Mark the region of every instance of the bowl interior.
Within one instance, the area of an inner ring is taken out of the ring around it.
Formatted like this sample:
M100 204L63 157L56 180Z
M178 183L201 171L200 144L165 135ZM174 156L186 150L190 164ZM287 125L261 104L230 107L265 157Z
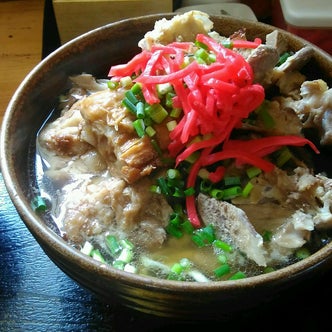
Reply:
M139 51L137 44L146 32L153 29L155 21L164 17L170 18L174 14L160 14L125 20L107 25L87 33L67 43L52 53L33 69L20 85L11 100L4 117L1 134L1 166L4 180L11 198L22 219L45 251L58 266L80 283L103 297L113 298L114 291L119 299L127 305L143 311L172 316L178 314L184 315L202 311L201 304L209 301L210 295L214 294L215 298L205 310L213 314L212 306L229 301L235 296L241 298L243 289L262 288L259 298L264 298L277 285L283 287L306 275L316 267L329 265L331 258L331 244L311 257L297 264L263 276L250 278L233 282L219 282L203 285L195 283L181 284L177 282L156 280L149 278L135 276L110 268L106 268L86 257L66 244L30 206L30 202L36 191L35 174L33 168L36 134L56 105L57 98L67 87L67 77L85 72L100 78L106 78L111 65L125 62ZM215 30L227 36L245 25L248 39L257 37L265 39L265 35L277 28L262 23L246 22L226 16L211 17ZM306 69L308 76L314 78L322 77L322 71L327 82L331 87L332 59L328 54L315 47L315 55ZM332 151L325 149L315 160L317 171L325 171L332 176L329 160ZM309 43L284 31L280 30L293 50L297 50ZM175 304L173 308L169 308L169 302L177 303L179 298L184 299L183 304ZM247 293L243 305L253 302L251 296ZM200 294L200 299L193 299L192 294ZM184 308L187 303L191 303L190 310Z

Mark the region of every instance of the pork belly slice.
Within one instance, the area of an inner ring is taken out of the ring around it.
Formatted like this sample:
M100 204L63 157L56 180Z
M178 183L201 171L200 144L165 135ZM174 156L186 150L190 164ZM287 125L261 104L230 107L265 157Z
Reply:
M85 121L82 137L98 151L108 165L111 172L114 176L119 176L129 183L133 183L143 177L149 174L161 164L158 153L152 145L149 137L145 136L140 138L133 127L134 116L122 104L125 90L120 89L115 91L109 90L100 91L90 95L83 99L80 104L81 109L81 113Z
M162 195L155 194L150 191L151 181L147 178L140 180L131 186L122 179L109 176L97 176L86 179L82 178L74 182L68 184L63 190L71 194L62 196L63 201L61 212L58 217L58 223L63 225L63 229L67 237L70 242L78 245L82 245L92 237L102 237L107 234L113 234L120 238L127 238L141 248L153 248L158 247L166 240L166 233L165 228L168 222L170 213L173 211ZM103 238L98 242L103 243Z
M266 75L274 69L279 60L279 55L277 49L273 47L263 44L254 49L248 57L247 61L251 66L253 70L254 74L254 81L257 83L265 84L264 80Z
M214 226L218 238L222 239L233 244L240 250L247 255L248 258L256 262L260 266L266 266L265 250L263 246L263 238L254 228L243 210L230 203L223 201L219 201L214 198L211 198L203 194L199 194L197 200L198 211L203 221L206 225L210 224Z
M41 147L58 156L66 156L71 157L85 154L93 149L92 145L81 139L82 126L84 121L80 112L80 101L73 103L71 108L63 112L61 116L52 122L48 123L40 132L38 139L38 141Z

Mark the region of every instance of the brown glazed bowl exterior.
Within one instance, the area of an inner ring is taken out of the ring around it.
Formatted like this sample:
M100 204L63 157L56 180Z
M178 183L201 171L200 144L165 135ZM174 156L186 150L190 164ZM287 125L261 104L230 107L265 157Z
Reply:
M219 319L252 307L273 298L277 292L284 290L322 270L330 268L332 257L332 242L308 258L276 272L240 280L203 283L170 281L136 275L105 266L81 253L70 246L48 226L46 222L30 208L30 200L33 195L34 179L30 166L34 155L34 143L37 132L56 103L57 96L65 90L68 76L85 72L90 73L98 77L106 77L111 65L127 61L139 51L137 44L146 32L153 29L155 21L164 17L169 18L175 14L151 15L115 22L82 35L60 47L37 65L23 81L13 96L5 113L1 133L1 164L4 180L9 194L22 220L45 252L55 264L79 284L95 293L103 300L119 303L136 310L154 315L192 320L197 319ZM276 28L262 23L242 21L228 16L210 17L214 22L214 30L224 35L229 35L240 28L246 27L248 38L261 37L264 41L264 36ZM315 55L311 65L316 68L319 66L330 84L332 75L332 57L314 46ZM291 47L296 50L309 43L284 31L280 30L287 39Z

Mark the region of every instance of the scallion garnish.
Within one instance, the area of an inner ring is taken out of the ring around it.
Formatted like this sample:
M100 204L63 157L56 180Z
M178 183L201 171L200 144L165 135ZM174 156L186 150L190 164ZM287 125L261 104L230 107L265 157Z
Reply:
M105 259L104 258L99 249L93 249L91 253L90 254L91 257L96 260L102 263L106 263Z
M47 206L45 201L42 197L38 195L39 196L34 197L31 202L31 206L34 211L38 212L42 212L46 211Z
M214 272L215 276L219 278L229 273L230 273L230 266L227 264L222 264L222 265L215 269L214 268Z
M241 180L240 177L236 176L225 176L223 180L225 186L227 187L232 186L236 186L241 184Z
M296 258L300 260L304 259L310 256L310 251L306 248L302 247L302 248L297 249L295 253Z
M250 193L254 187L254 185L249 181L244 187L242 191L242 196L244 197L248 197Z
M110 251L113 256L115 256L119 254L122 249L122 248L117 239L114 235L107 235L105 238L105 242L107 247Z
M210 224L205 227L197 229L193 232L192 239L195 244L199 247L201 247L212 244L215 239L215 235L213 226Z
M263 171L259 168L254 166L252 167L250 167L246 169L246 173L249 179L251 179L255 177L261 173Z
M231 276L228 280L236 280L246 278L245 272L244 274L242 271L239 271L237 272Z
M233 186L235 187L225 188L223 191L224 194L223 199L225 200L229 200L234 198L242 194L242 188L239 186Z
M143 137L145 134L145 124L143 119L137 118L139 119L137 119L133 122L133 126L136 131L136 132L139 137Z
M223 241L217 239L217 240L214 241L213 244L215 247L220 249L226 252L231 252L233 251L233 247L229 244Z
M244 272L240 271L239 271L235 273L227 280L234 280L243 279L247 277Z

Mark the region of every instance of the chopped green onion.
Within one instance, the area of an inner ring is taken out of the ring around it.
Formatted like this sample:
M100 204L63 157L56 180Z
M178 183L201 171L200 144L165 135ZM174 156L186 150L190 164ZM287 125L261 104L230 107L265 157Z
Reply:
M200 155L199 151L197 151L193 153L185 159L185 160L191 164L195 163L195 162L198 158Z
M132 78L129 76L124 76L126 77L122 77L120 80L120 83L122 87L128 87L132 85Z
M279 168L281 167L289 161L293 156L291 152L288 147L282 147L279 151L279 155L278 155L276 163Z
M306 258L310 256L310 251L306 248L302 248L304 247L297 249L295 253L296 258L301 260Z
M168 116L168 112L167 111L162 105L158 104L154 104L152 105L148 105L145 110L145 111L151 118L154 122L159 124Z
M208 48L209 47L205 44L196 40L195 41L194 43L196 47L201 48L207 50Z
M91 255L92 258L102 263L105 263L106 262L99 249L93 249L90 255Z
M180 171L177 169L168 169L167 172L167 177L170 179L179 179L181 176Z
M175 120L171 120L173 121L170 121L166 123L166 128L167 126L168 131L170 131L174 130L177 125L177 122Z
M151 139L151 143L153 147L160 157L161 155L162 157L162 151L158 143L155 139Z
M156 130L151 126L147 126L145 130L145 133L150 137L152 137L156 135Z
M267 230L264 230L263 235L262 233L263 240L264 242L268 242L271 241L272 237L272 232Z
M173 106L173 99L175 95L175 93L173 92L168 92L167 94L166 92L165 101L165 106L169 108L172 108Z
M132 90L129 90L125 92L125 96L132 104L136 105L138 102L138 100Z
M244 197L248 197L250 193L254 187L254 185L249 181L245 186L242 191L242 196Z
M197 246L201 248L202 247L206 246L206 244L202 238L197 233L196 235L194 231L194 234L192 236L192 240Z
M231 276L228 280L236 280L246 278L246 277L245 273L244 273L240 271L237 272Z
M202 180L200 183L200 192L205 193L209 193L212 189L212 183L208 180Z
M167 93L171 93L173 90L173 88L171 84L169 83L160 83L162 84L157 84L156 86L157 92L159 95L160 96L166 95Z
M216 57L217 59L216 54L212 53L209 53L208 60L207 61L208 63L212 63L216 62Z
M117 260L122 261L126 263L129 263L132 259L134 254L133 253L132 249L125 247L127 248L123 248L120 254L117 259Z
M31 204L32 209L37 212L44 212L46 210L47 206L44 199L40 196L37 196L32 199Z
M170 223L166 226L166 232L171 235L177 238L181 238L183 236L183 232L181 230L177 225Z
M242 193L242 188L239 186L233 186L235 187L225 188L224 191L224 195L223 199L226 200L228 200L234 198L238 196Z
M220 189L213 189L208 193L212 196L211 197L218 199L216 200L220 200L223 199L224 195L224 191Z
M122 103L129 111L135 115L136 115L137 110L136 105L131 102L128 98L124 98L122 101Z
M274 127L275 126L275 122L273 118L270 114L268 108L269 102L265 100L262 104L257 110L257 114L260 119L262 122L265 128L270 129Z
M202 48L198 48L194 55L197 61L203 63L207 63L207 62L209 55L208 51Z
M158 185L154 185L154 184L150 186L150 191L154 193L161 194L161 190L159 186Z
M170 194L169 187L168 187L166 179L162 177L158 178L156 179L158 180L156 180L159 187L160 187L161 193L165 195L169 195Z
M136 82L131 88L131 92L132 91L134 95L138 95L141 94L142 90L141 84Z
M227 256L225 254L221 254L217 256L218 261L222 264L226 264L228 261Z
M130 240L126 239L121 239L119 242L120 246L123 248L127 248L133 250L135 246L134 245Z
M167 277L168 280L173 280L180 281L185 280L185 278L182 274L178 274L171 271Z
M136 104L136 114L137 118L143 119L145 118L144 103L140 101L139 100Z
M137 269L134 265L126 263L123 269L123 270L130 273L137 273Z
M187 196L191 196L195 194L195 190L194 187L190 187L184 190L184 195Z
M110 251L113 256L119 255L118 254L120 251L121 253L122 248L117 239L114 235L107 235L105 238L105 242L107 247Z
M88 241L86 241L80 251L84 254L90 256L93 250L94 249L92 244Z
M133 122L133 126L136 131L136 132L139 137L143 137L145 134L145 125L143 119L137 119Z
M226 187L239 185L241 184L241 180L240 177L236 176L225 176L223 180Z
M291 54L287 52L286 52L284 53L283 53L280 57L278 62L276 66L279 66L285 62L290 55L291 57Z
M249 167L246 171L248 178L251 179L255 177L261 173L263 171L259 168L254 166L253 167Z
M198 176L204 181L208 183L210 188L209 190L211 189L212 183L209 181L208 180L210 173L206 168L201 168L199 171ZM203 184L203 188L204 186L206 184Z
M177 274L178 274L182 273L184 269L182 265L179 263L175 263L171 268L171 272L173 272Z
M179 118L182 112L182 109L180 108L173 108L170 112L170 117L175 118Z
M182 221L182 218L180 214L176 212L173 212L170 217L170 218L169 222L175 225L178 225L179 226Z
M222 44L225 48L232 49L233 47L233 42L229 39L228 39L224 41L223 40Z
M193 263L187 258L182 258L180 261L181 266L185 269L187 270L188 269L192 267L193 265Z
M124 270L124 268L126 264L126 263L120 260L115 260L112 264L113 267L120 270Z
M181 225L181 228L188 234L192 234L195 229L191 223L187 218Z
M221 277L229 273L230 271L230 266L228 264L224 264L218 267L219 268L214 269L214 273L216 277Z
M114 90L119 86L119 82L117 81L115 81L109 80L107 83L108 88L112 90Z
M212 244L215 239L215 235L213 226L211 225L206 225L208 226L198 229L197 229L193 232L192 239L195 244L200 247L206 246L207 245Z
M276 270L272 267L268 267L270 266L266 267L265 267L263 271L263 273L269 273L274 271Z
M223 241L219 240L215 240L213 243L214 246L220 249L221 249L226 252L231 252L233 251L233 247L229 244Z

